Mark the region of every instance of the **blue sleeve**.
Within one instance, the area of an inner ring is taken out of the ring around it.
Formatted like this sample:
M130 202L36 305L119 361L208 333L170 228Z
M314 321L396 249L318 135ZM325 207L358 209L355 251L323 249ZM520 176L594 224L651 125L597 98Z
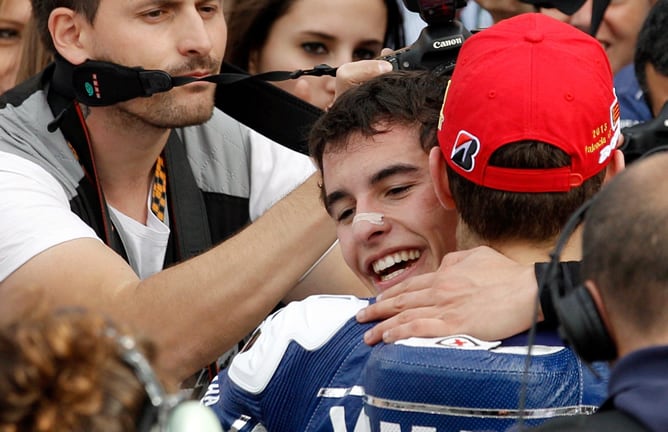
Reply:
M212 381L206 393L201 401L203 405L210 407L214 412L218 418L224 430L228 430L232 429L239 432L247 432L264 430L264 426L261 423L261 414L258 402L253 396L237 387L229 378L226 369L219 373L217 377Z

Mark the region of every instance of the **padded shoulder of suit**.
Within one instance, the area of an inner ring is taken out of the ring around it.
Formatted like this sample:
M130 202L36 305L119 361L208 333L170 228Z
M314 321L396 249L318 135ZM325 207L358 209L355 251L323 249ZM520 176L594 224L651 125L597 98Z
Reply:
M292 302L266 319L255 332L246 347L234 359L228 372L230 379L246 391L257 394L267 386L291 343L296 343L305 350L314 351L326 344L359 310L368 305L370 301L351 296L317 295L298 302Z

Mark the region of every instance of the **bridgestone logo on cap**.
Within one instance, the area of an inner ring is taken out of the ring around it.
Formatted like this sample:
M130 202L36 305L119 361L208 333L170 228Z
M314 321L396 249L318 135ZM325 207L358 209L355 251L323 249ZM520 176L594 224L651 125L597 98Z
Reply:
M475 167L475 159L480 149L480 143L478 138L463 130L458 133L455 144L453 147L451 154L451 161L466 172L471 172Z

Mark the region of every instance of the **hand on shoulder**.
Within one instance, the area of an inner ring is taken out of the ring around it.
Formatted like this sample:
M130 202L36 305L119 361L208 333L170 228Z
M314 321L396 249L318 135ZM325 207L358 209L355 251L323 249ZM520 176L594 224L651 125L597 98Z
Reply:
M376 303L360 311L357 316L360 322L384 320L365 334L365 342L371 345L381 341L390 342L409 337L433 337L460 334L469 334L482 340L500 340L516 334L529 328L532 322L537 286L532 266L521 265L488 247L481 246L470 250L447 254L436 272L414 277L384 292Z

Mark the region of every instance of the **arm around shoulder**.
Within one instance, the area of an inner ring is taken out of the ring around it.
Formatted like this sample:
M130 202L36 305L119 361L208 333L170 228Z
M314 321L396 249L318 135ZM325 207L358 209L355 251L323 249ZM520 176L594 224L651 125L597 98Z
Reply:
M300 277L334 242L335 234L331 221L319 201L316 180L314 176L274 206L254 223L235 236L199 256L160 272L141 281L123 259L97 239L79 238L57 244L32 257L0 284L0 294L12 301L3 302L3 309L13 306L31 308L38 301L46 306L79 306L102 311L110 315L111 319L125 322L156 341L160 349L160 365L179 378L183 379L227 350L253 329L295 285Z

